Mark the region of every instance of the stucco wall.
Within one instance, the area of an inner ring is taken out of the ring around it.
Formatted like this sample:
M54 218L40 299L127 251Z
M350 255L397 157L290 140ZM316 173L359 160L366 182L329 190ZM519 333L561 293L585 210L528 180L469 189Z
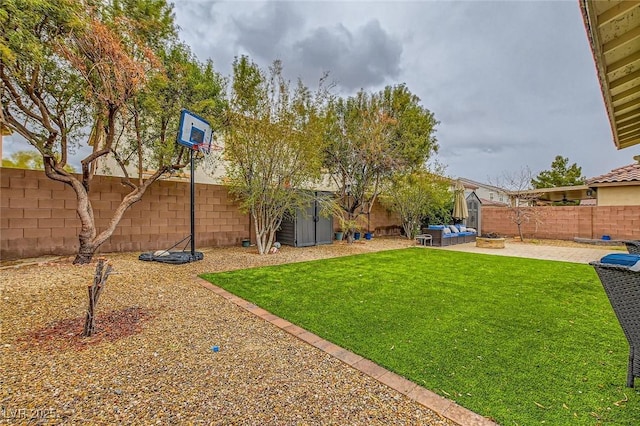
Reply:
M634 185L632 186L600 187L597 191L597 200L599 206L640 206L640 185Z
M555 239L573 240L575 237L593 239L599 239L604 235L609 235L613 239L640 239L640 206L571 206L565 207L551 206L534 207L539 223L533 220L523 224L523 233L526 238ZM512 211L508 208L500 207L482 207L482 233L494 232L501 235L512 236L518 235L517 225L511 220Z

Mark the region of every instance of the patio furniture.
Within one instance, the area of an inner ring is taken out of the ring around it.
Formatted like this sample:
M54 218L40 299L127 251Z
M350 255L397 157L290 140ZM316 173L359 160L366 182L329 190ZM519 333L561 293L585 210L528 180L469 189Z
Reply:
M428 234L419 234L416 236L416 240L421 246L426 246L428 241L430 246L432 245L433 241L432 235Z
M611 254L604 257L598 262L590 262L596 271L630 346L627 379L627 387L634 387L634 377L640 377L640 254Z
M477 232L474 230L468 230L464 227L461 231L461 225L429 225L428 228L422 228L422 233L431 235L433 240L432 245L441 247L442 246L446 246L471 242L476 241Z
M640 254L640 241L634 240L627 240L622 242L626 243L625 244L629 253L636 254Z

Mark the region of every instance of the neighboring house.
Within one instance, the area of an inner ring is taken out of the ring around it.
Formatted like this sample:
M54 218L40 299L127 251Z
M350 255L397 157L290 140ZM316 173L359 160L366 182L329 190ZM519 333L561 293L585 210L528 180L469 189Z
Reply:
M586 184L573 186L545 188L527 190L521 192L526 196L534 196L537 200L550 202L580 200L580 205L603 206L627 206L640 205L640 163L636 163L617 168L606 174L588 179Z
M617 168L608 173L587 180L587 186L596 190L598 206L623 206L640 205L640 163L636 163Z
M474 192L480 200L483 206L485 205L500 206L507 206L509 201L509 195L507 190L491 185L478 182L464 178L459 178L467 190L465 192L465 196L469 196L471 192Z
M228 163L224 159L221 152L224 148L223 142L218 139L215 146L216 149L209 154L207 158L201 158L196 161L195 175L194 182L201 184L207 184L224 185L226 180L226 168ZM109 155L99 159L97 169L99 175L122 177L125 175L113 157ZM190 163L188 160L186 167L171 174L161 177L162 180L169 180L190 182ZM310 190L325 191L335 191L335 186L331 181L329 175L323 175L320 182L316 182ZM137 176L137 169L134 164L127 165L127 171L130 176ZM143 177L147 178L153 174L156 170L144 170ZM197 153L198 159L203 154Z

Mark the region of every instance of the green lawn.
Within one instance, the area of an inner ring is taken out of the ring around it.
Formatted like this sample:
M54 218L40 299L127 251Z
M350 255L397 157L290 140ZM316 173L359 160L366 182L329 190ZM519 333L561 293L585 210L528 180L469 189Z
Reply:
M480 414L494 419L503 425L636 424L640 418L640 392L625 387L628 345L593 268L588 265L414 248L317 261L204 275L207 280L341 346L361 355Z

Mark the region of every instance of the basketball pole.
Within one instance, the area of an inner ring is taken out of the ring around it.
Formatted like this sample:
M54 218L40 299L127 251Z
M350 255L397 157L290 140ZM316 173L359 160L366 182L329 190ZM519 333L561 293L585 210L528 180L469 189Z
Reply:
M191 254L192 260L195 260L195 181L194 158L194 152L193 147L190 151L190 182L191 186L190 190L191 206L190 216L191 248Z

